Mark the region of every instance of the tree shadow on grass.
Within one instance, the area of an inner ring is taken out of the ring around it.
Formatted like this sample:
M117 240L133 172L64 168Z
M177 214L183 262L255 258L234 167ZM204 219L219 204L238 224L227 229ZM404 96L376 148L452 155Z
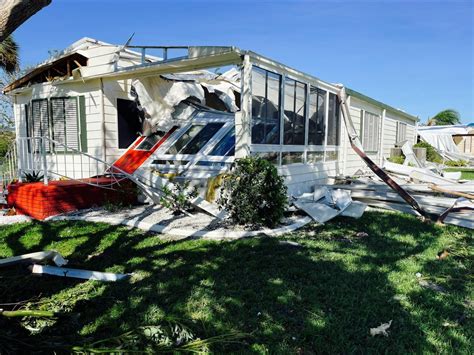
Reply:
M28 337L31 342L60 337L69 344L80 344L86 336L95 339L107 338L142 325L157 324L165 317L175 317L185 322L197 336L204 338L236 331L250 334L239 344L216 344L212 350L216 352L335 353L379 353L436 352L436 345L426 339L425 329L421 326L423 320L409 312L401 302L393 300L398 292L388 278L388 270L396 270L399 261L422 253L439 234L439 229L426 225L408 226L413 220L379 214L369 214L359 221L341 219L322 227L310 227L301 233L288 235L300 243L301 247L285 244L274 238L257 238L226 242L214 242L198 240L162 241L156 236L142 234L119 227L103 227L98 233L76 245L69 257L76 267L95 270L113 269L122 272L132 272L136 274L129 282L104 283L47 277L40 279L25 275L26 290L33 283L37 284L28 295L44 294L50 296L66 290L73 295L86 285L95 285L97 290L81 300L72 302L70 312L77 317L61 319L47 328L40 335ZM48 235L41 244L45 247L57 239L72 223L54 224L43 227ZM370 337L368 329L393 319L389 337ZM362 228L370 235L370 239L346 240ZM416 243L395 236L410 233L420 238ZM455 335L446 334L445 339L456 343ZM430 311L420 304L421 313ZM420 289L422 295L433 291Z

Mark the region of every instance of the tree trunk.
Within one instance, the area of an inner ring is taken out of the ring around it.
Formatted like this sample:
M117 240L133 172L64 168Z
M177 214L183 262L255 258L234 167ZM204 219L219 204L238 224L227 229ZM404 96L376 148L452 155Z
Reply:
M0 43L7 37L18 27L29 18L44 7L50 4L52 0L0 0Z

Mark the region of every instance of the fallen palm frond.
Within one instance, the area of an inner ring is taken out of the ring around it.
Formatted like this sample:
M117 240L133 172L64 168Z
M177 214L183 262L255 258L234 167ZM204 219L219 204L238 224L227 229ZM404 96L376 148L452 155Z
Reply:
M212 344L237 342L248 335L244 333L234 332L220 335L203 339L196 338L189 328L174 320L172 321L166 321L160 325L141 326L117 336L99 340L91 343L80 346L74 346L71 350L75 353L81 354L86 353L129 353L184 352L194 352L198 353L207 352Z

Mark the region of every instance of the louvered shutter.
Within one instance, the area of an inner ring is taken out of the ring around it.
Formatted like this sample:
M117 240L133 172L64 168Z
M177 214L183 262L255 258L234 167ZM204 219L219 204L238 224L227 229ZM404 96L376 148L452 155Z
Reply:
M50 100L51 110L52 115L53 135L54 140L59 143L66 144L65 128L64 111L64 100L55 98ZM60 144L55 144L55 151L64 151L64 147Z
M376 115L369 112L365 112L362 122L362 137L363 147L365 151L370 152L377 152L380 142L380 116Z
M73 97L74 98L68 98L64 99L65 124L66 128L66 142L67 146L79 150L79 138L78 115L78 107L77 98Z
M50 137L49 130L49 119L48 102L45 98L45 100L36 100L32 101L32 110L33 132L33 137L43 137L48 138ZM34 144L36 148L34 150L39 151L40 149L38 145L40 140L35 140ZM49 141L46 140L45 143L46 152L50 152L49 145Z

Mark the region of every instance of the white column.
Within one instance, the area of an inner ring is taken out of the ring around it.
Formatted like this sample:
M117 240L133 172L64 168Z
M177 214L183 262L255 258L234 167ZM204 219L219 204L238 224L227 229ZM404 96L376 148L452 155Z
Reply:
M251 85L251 77L252 65L249 56L245 54L241 69L241 110L235 114L235 131L236 135L235 150L235 157L236 159L245 157L250 155L251 131L252 100Z

